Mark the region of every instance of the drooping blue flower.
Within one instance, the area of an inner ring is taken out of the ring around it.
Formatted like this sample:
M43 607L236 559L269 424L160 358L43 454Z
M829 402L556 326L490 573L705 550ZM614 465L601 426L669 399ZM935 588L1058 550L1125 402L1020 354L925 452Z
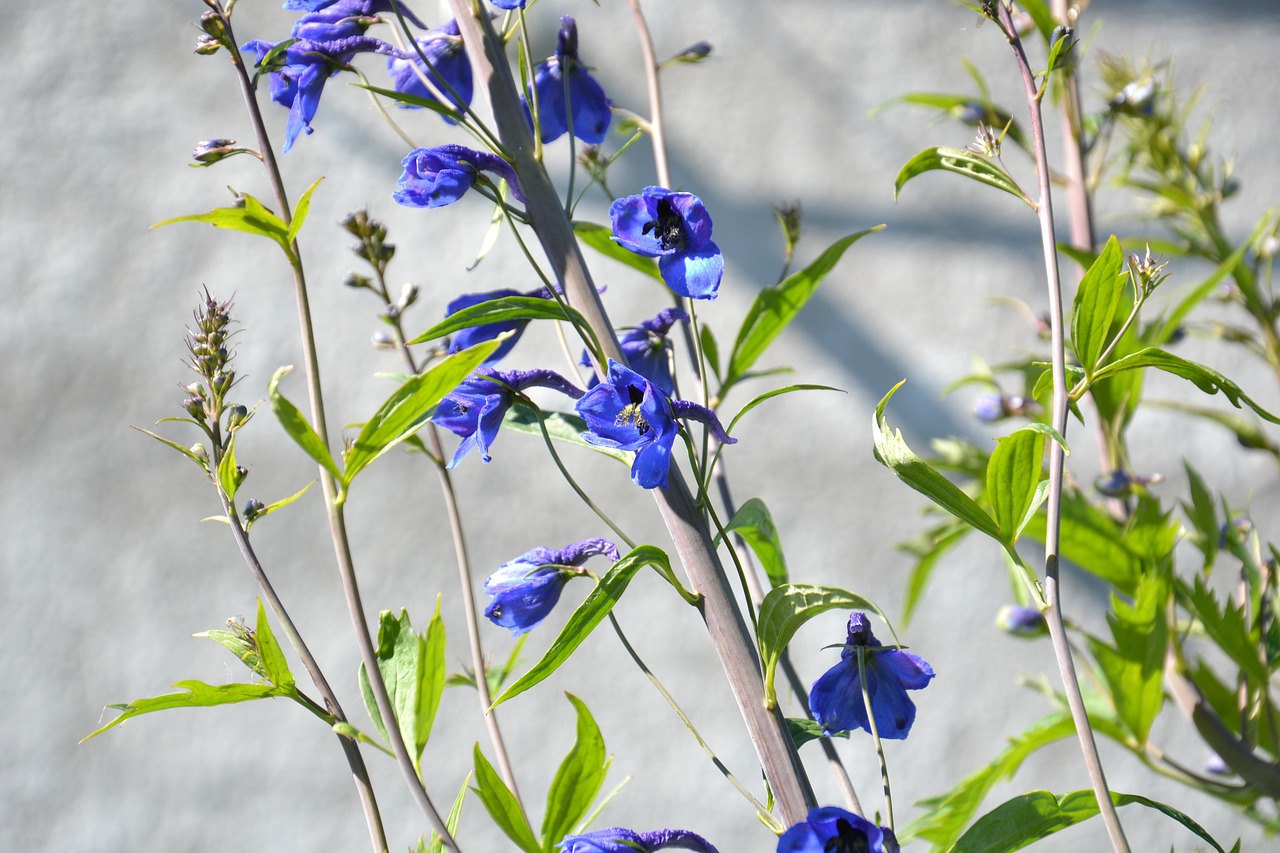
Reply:
M598 145L604 140L611 120L611 103L598 83L579 60L576 23L571 16L563 16L554 55L535 67L532 88L536 96L539 113L539 129L542 142L551 142L569 131L571 118L573 135L587 144ZM526 113L532 122L527 95L524 100Z
M915 719L916 707L905 691L923 689L936 674L922 657L899 649L885 649L874 636L866 613L854 612L849 618L846 642L841 654L841 660L812 685L809 700L810 708L826 735L857 728L871 732L862 690L864 677L879 737L886 739L906 739ZM866 673L859 669L858 647L865 649Z
M493 5L506 10L512 10L525 7L526 0L490 0L493 4Z
M662 278L672 291L682 296L703 299L714 299L724 272L723 255L711 239L712 221L701 200L695 195L652 186L638 194L615 200L610 209L614 240L632 252L648 257L657 257Z
M593 556L606 556L615 562L620 558L616 546L606 539L593 538L571 544L561 549L537 547L502 565L484 581L483 590L492 597L485 611L485 616L496 624L511 630L513 637L523 634L541 623L557 603L564 585L578 574L569 568L580 566Z
M566 836L557 846L564 853L651 853L664 848L688 850L698 853L717 853L716 848L700 836L689 831L664 829L650 832L637 832L625 828L617 827L574 836Z
M722 444L732 444L737 442L725 433L714 412L691 402L673 400L642 375L610 359L607 379L588 392L576 405L577 412L586 422L589 431L582 436L589 444L635 452L631 474L632 481L643 488L667 487L672 446L679 430L678 418L689 418L705 423Z
M670 344L666 336L670 329L676 322L689 320L687 313L677 307L662 310L657 316L642 322L636 327L628 329L619 337L619 344L631 368L654 384L669 396L674 396L675 392L669 355ZM589 355L584 351L580 364L586 367L592 367ZM600 382L593 373L587 388L593 388Z
M416 53L407 59L394 58L388 59L387 70L396 91L430 100L451 108L463 110L470 104L473 93L473 78L470 62L465 53L459 29L454 19L430 31L417 42L430 65L430 70ZM401 103L401 107L418 108L414 105ZM423 78L430 82L430 87L424 84ZM454 123L446 116L442 116L447 122Z
M486 361L486 365L494 364L507 355L512 349L528 324L529 320L512 320L485 324L461 330L452 336L448 350L450 354L458 352L480 343L492 340L507 332L515 333L501 344ZM509 289L462 295L446 305L446 319L463 309L505 297L522 296L548 299L552 296L545 287L526 293Z
M394 8L390 0L287 0L283 5L284 9L309 12L317 12L338 5L355 6L361 8L356 14L367 16L384 12L393 13ZM426 28L419 18L402 3L399 3L400 9L406 20L421 28Z
M515 393L531 387L544 387L559 391L574 399L581 397L583 392L562 376L550 370L520 370L504 372L488 369L481 369L473 373L441 400L431 421L449 430L463 439L447 467L452 469L474 448L478 448L483 462L491 462L489 449L496 438L506 412L514 400Z
M898 853L899 846L893 832L887 828L878 826L859 816L838 807L821 807L810 810L805 821L795 824L779 837L776 853Z
M490 172L507 181L514 197L523 203L528 201L521 191L514 171L508 162L493 154L476 151L454 143L430 148L420 148L411 152L402 161L403 172L393 196L396 202L407 207L430 208L448 205L460 199L475 183L481 172Z

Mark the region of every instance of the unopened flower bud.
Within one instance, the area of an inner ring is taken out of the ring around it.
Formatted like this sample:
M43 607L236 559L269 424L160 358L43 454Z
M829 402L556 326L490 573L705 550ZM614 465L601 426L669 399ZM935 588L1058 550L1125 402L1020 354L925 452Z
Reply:
M234 155L248 152L249 149L237 145L234 139L213 139L198 142L193 150L192 158L195 162L190 165L194 167L205 167Z
M700 62L708 57L712 51L712 45L706 41L699 41L685 49L685 50L671 58L668 62L691 63L689 64Z
M979 420L985 423L994 423L1008 416L1004 397L998 393L991 392L982 394L973 404L973 414Z
M344 280L344 285L354 289L362 289L371 287L371 279L366 276L352 272L348 274Z
M252 522L263 513L266 508L264 504L259 500L255 499L250 499L243 506L242 513L247 522Z
M247 407L242 404L237 404L228 408L227 419L227 424L228 430L232 431L236 430L242 426L248 421L249 415Z
M237 465L233 477L234 484L238 488L248 476L249 471L246 467Z
M1131 493L1133 482L1125 471L1115 470L1097 478L1094 485L1096 490L1101 494L1107 497L1118 498L1125 498Z
M1232 537L1243 538L1253 531L1253 525L1251 519L1246 516L1240 516L1235 519L1221 526L1219 533L1219 548L1225 548Z
M219 42L224 42L226 38L226 29L225 24L221 16L211 10L202 14L200 18L200 27L204 33L213 39Z
M395 348L395 341L390 335L384 332L375 332L372 336L371 343L374 348L379 349L385 349L389 350Z
M800 201L794 201L775 206L773 209L778 222L783 231L786 240L789 246L793 246L799 241L802 232L803 210Z
M222 46L221 42L204 33L197 35L195 46L193 52L198 55L205 56L211 55L217 52Z
M996 624L1001 630L1018 637L1027 638L1034 638L1048 633L1048 627L1043 614L1037 608L1007 605L1000 609L996 618Z
M401 314L401 310L396 304L391 304L386 306L385 312L381 315L381 319L390 324L393 324L399 320Z
M396 303L400 309L402 311L416 302L419 295L419 289L416 284L407 283L403 285L400 297Z
M216 373L210 382L214 393L220 397L226 394L230 389L234 382L234 371Z
M205 412L204 407L206 402L205 398L196 396L187 398L183 402L183 407L189 415L199 421L205 420Z
M196 443L189 448L189 452L199 460L207 464L209 460L209 454L205 446L200 443Z

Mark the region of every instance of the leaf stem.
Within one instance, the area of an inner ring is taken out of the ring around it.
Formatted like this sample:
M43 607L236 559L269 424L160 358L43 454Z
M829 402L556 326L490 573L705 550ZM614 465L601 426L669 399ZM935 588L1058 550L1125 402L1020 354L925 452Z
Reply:
M866 645L857 645L857 656L859 671L859 680L863 702L870 730L877 754L879 766L881 772L886 809L887 827L892 831L894 827L894 819L890 780L882 741L879 734L869 690L866 665Z

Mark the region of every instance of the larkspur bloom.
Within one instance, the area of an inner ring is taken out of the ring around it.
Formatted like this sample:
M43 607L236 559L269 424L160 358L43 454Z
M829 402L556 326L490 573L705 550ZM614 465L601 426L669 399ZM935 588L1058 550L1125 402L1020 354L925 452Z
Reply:
M387 70L396 91L430 100L451 108L464 110L470 104L473 93L473 79L471 66L464 49L456 21L452 20L430 31L417 41L434 74L415 52L408 58L389 58L387 64ZM401 107L417 109L416 105L401 103ZM423 81L423 77L430 83L429 88ZM442 116L447 122L454 123L446 116Z
M528 324L529 320L511 320L484 324L461 330L452 336L448 350L452 354L480 343L492 340L507 332L515 333L502 343L486 361L486 365L494 364L510 352ZM452 300L446 307L446 318L464 309L508 296L521 296L550 299L552 295L545 287L528 293L507 289L464 295Z
M701 200L692 194L651 186L638 194L615 200L610 209L614 241L633 252L648 257L657 257L662 279L677 295L701 299L714 299L724 272L723 257L717 245L711 240L712 221Z
M670 396L674 396L675 391L669 355L670 345L666 336L672 326L677 322L690 320L687 313L677 307L662 310L657 316L642 322L636 327L626 330L619 338L619 343L630 367ZM589 355L585 351L580 363L585 367L592 367ZM593 388L600 382L593 373L587 388Z
M431 420L464 439L446 467L453 468L473 449L478 449L484 463L492 461L489 449L496 438L506 412L514 401L516 393L531 387L544 387L559 391L577 400L584 393L561 375L549 370L521 370L506 372L483 369L474 372L441 400Z
M527 632L542 622L555 606L566 582L580 573L570 570L581 565L594 556L605 556L615 562L619 559L618 550L612 542L597 537L570 544L560 549L537 547L500 566L483 584L484 591L492 597L484 614L497 625L508 628L514 637Z
M589 444L635 452L631 473L632 481L643 488L667 487L672 447L680 427L677 418L690 418L705 423L722 444L732 444L737 442L725 433L714 412L691 402L672 399L642 375L610 359L607 378L581 398L576 405L577 412L586 422L589 431L582 436Z
M402 161L403 172L393 196L396 202L407 207L430 208L445 206L459 200L475 183L481 172L490 172L507 181L514 197L524 204L527 200L520 189L514 170L505 160L493 154L476 151L454 143L430 148L420 148L411 152Z
M717 853L716 848L699 835L685 830L672 830L666 829L649 832L638 832L625 828L617 827L574 836L566 836L557 846L564 853L650 853L662 849L677 849L693 851L697 853Z
M383 12L394 13L394 8L391 0L287 0L283 5L284 9L315 13L338 5L355 6L361 7L357 14L368 16ZM400 10L406 19L420 28L426 27L403 3L399 3Z
M526 0L490 0L494 6L507 10L511 10L520 9L525 7Z
M571 118L573 135L587 144L598 145L604 140L611 120L611 103L598 83L579 60L576 23L571 16L563 16L557 46L553 55L535 67L532 89L537 101L541 141L545 143L555 140L569 131ZM526 113L532 123L527 96L524 100Z
M878 826L857 815L837 807L821 807L810 810L805 821L795 824L779 837L776 853L898 853L899 846L893 832L887 828Z
M996 625L1002 630L1014 636L1025 638L1034 638L1048 633L1048 628L1043 614L1037 608L1011 605L1005 605L999 611L996 618Z
M915 719L916 707L905 691L923 689L936 674L923 658L900 649L885 649L873 635L867 614L854 611L848 621L846 642L841 654L841 661L826 672L811 687L809 707L827 735L858 728L871 732L863 695L864 678L879 737L887 739L906 739ZM858 647L864 648L865 673L859 668Z

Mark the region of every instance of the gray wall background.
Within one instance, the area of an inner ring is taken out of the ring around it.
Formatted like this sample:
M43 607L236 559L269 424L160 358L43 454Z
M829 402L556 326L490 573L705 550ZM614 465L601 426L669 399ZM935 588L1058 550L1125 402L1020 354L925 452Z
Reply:
M300 361L288 272L271 245L187 224L148 232L150 223L226 204L225 184L266 199L270 192L250 157L195 171L184 164L196 140L252 137L225 61L191 56L201 4L71 4L54 20L40 4L9 4L0 40L10 73L0 92L0 260L0 390L4 488L0 495L0 599L6 604L0 649L8 712L0 848L8 850L361 850L367 842L334 738L298 708L271 703L153 715L78 747L77 740L110 717L103 705L165 692L175 680L236 681L245 673L220 647L189 635L254 612L255 590L224 528L196 521L218 511L213 493L184 460L128 428L180 413L184 327L201 287L236 297L242 398L255 403L276 366ZM839 236L883 221L889 229L857 245L765 361L806 367L799 380L837 385L849 393L782 398L745 420L730 464L738 499L759 495L774 509L795 578L849 586L899 613L908 563L892 546L920 528L920 500L871 459L868 421L874 402L898 379L910 379L890 411L918 450L933 436L984 434L967 415L972 395L939 396L976 352L994 363L1035 341L1015 317L984 300L1004 294L1043 304L1035 220L1018 204L947 175L918 180L893 204L892 179L905 159L929 144L966 145L968 131L903 108L868 118L868 108L903 91L965 89L961 55L976 62L1011 107L1019 86L1000 34L950 3L693 3L653 0L646 6L661 55L706 38L716 46L710 62L669 72L664 81L675 183L704 197L729 264L721 299L699 312L726 341L756 290L774 281L782 253L769 205L798 198L807 212L801 263ZM391 387L373 374L399 365L367 344L378 327L371 300L340 286L353 262L336 221L362 204L388 223L399 250L392 276L424 288L409 326L425 329L455 292L530 286L530 275L508 240L468 274L490 211L478 202L433 212L398 209L389 198L405 148L342 77L330 82L311 135L283 159L293 196L323 174L303 239L333 425L363 420ZM581 695L595 712L615 759L609 785L634 777L597 825L693 828L727 851L772 850L768 837L604 631L550 682L501 710L526 799L538 815L549 778L572 737L572 710L559 691ZM900 823L917 813L910 803L948 787L1048 710L1016 680L1054 671L1048 644L1021 644L991 627L1007 588L998 553L975 540L944 565L904 639L937 669L909 741L887 745ZM1234 235L1280 196L1274 153L1280 11L1273 2L1166 2L1096 3L1094 48L1175 61L1180 86L1205 85L1198 113L1213 116L1215 152L1237 161L1243 189L1226 214ZM450 550L434 478L421 459L391 457L366 474L353 496L349 518L368 611L406 606L421 626L441 592L455 667L466 659ZM456 473L476 564L483 571L529 548L607 532L569 495L535 441L504 434L488 467L471 458ZM754 760L697 619L652 577L641 577L618 611L635 642L729 766L752 785ZM357 663L317 495L255 528L255 545L354 719L362 716L354 675ZM1226 433L1166 414L1136 425L1134 467L1169 474L1165 498L1182 496L1184 456L1267 528L1278 498L1273 466L1240 454ZM583 52L618 107L648 112L625 3L546 2L531 19L542 54L552 50L556 12L578 16ZM450 803L484 734L470 694L449 690L428 753L431 795ZM1228 845L1239 833L1250 851L1268 847L1259 830L1109 748L1112 785L1181 807ZM244 494L274 501L315 476L265 412L243 436L239 454L253 469ZM637 539L666 542L652 505L610 463L575 453L569 463ZM1065 791L1088 784L1073 743L1039 754L988 803L1040 786ZM653 287L600 260L593 264L615 323L635 322L664 304ZM390 762L369 754L394 849L410 846L424 829ZM1228 372L1268 407L1280 405L1274 381L1231 349L1193 338L1185 352ZM796 661L810 680L835 661L844 617L832 613L799 634ZM1194 839L1168 820L1128 809L1122 814L1137 850L1195 849ZM237 12L240 38L284 38L292 17L272 3L244 1ZM840 745L867 805L879 802L874 752L864 738ZM1102 602L1087 578L1070 578L1065 602L1073 618L1098 626ZM1171 712L1157 738L1193 768L1209 757ZM507 849L470 798L460 836L469 850ZM635 192L653 179L644 144L611 175L616 192ZM429 114L400 114L421 145L463 140ZM562 363L554 339L533 333L517 352L519 364ZM1134 199L1110 193L1101 229L1133 232ZM1102 827L1090 824L1040 849L1102 849ZM526 655L538 655L583 589L570 586L560 612L531 637ZM1093 479L1089 442L1074 423L1076 476ZM812 746L809 762L824 802L838 798ZM511 648L504 631L486 628L487 649L498 658ZM1191 287L1205 271L1177 268L1169 289ZM272 133L282 139L285 110L265 105ZM606 200L593 191L583 212L600 220ZM442 3L418 2L422 16L438 22ZM1152 379L1154 397L1187 389ZM1013 152L1005 159L1023 177L1031 166ZM285 390L300 402L305 386L295 376ZM170 424L164 432L187 444L196 439Z

